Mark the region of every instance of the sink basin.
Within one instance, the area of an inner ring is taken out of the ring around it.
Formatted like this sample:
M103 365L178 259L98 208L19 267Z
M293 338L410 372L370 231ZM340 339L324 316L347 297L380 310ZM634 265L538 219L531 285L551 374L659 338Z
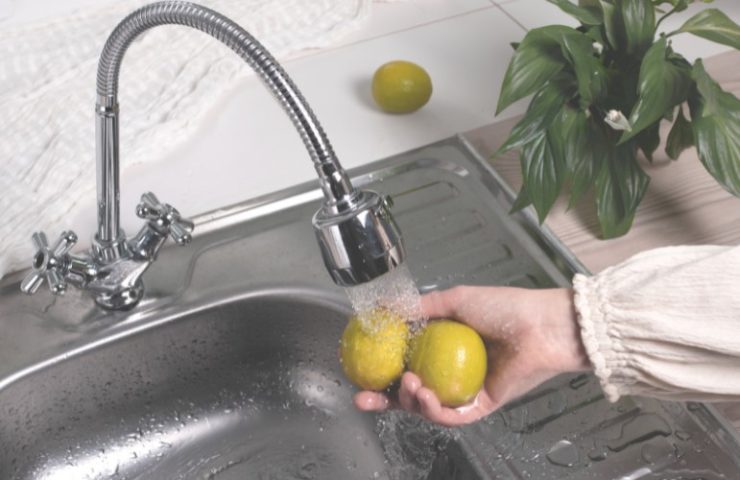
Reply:
M113 313L101 311L83 293L72 291L62 298L18 294L19 273L0 282L0 330L13 334L0 336L0 478L17 480L118 479L446 479L584 479L733 478L740 469L740 442L711 406L629 398L609 405L592 375L561 376L475 425L452 430L431 426L415 417L397 412L380 415L359 413L350 404L355 389L343 378L336 354L337 342L350 310L344 292L329 280L314 240L310 218L322 196L312 183L195 218L198 232L189 249L165 249L146 275L147 297L133 312ZM394 214L406 238L410 269L422 291L457 284L500 284L533 287L563 286L581 266L546 229L540 228L530 214L507 215L514 195L462 139L455 138L353 171L354 183L394 195Z
M376 431L375 419L352 408L352 389L344 379L336 359L336 344L349 312L341 302L317 291L283 289L251 293L247 298L229 300L196 313L160 320L157 325L90 349L36 373L29 381L17 382L2 391L3 418L1 439L14 439L3 444L0 460L2 478L43 479L119 478L175 479L314 478L379 478L386 468L383 444Z

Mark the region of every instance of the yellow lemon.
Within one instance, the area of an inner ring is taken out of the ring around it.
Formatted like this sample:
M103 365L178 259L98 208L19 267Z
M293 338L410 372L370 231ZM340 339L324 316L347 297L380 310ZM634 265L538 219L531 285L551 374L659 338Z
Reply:
M379 308L351 317L343 333L340 343L340 358L345 375L356 385L363 389L370 390L384 390L402 374L407 350L408 326L402 317L386 309Z
M429 323L425 329L411 341L409 369L420 377L423 385L435 392L443 405L451 407L456 407L470 402L480 390L483 384L487 369L487 357L485 345L476 331L466 325L450 320L437 320Z
M398 60L387 63L377 69L372 80L372 94L375 101L384 111L391 113L409 113L417 110L427 103L432 93L432 84L431 79L427 72L420 66L411 62Z

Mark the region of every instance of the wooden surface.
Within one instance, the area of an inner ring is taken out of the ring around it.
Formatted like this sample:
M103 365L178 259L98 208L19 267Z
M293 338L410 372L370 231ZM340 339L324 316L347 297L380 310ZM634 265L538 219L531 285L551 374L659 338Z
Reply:
M652 165L645 161L641 164L651 178L648 190L639 208L631 232L620 238L606 241L598 239L598 226L591 200L584 199L579 206L566 213L565 197L561 197L545 222L592 272L598 272L611 265L616 264L641 251L662 246L675 245L708 244L740 245L740 200L722 189L706 171L700 162L694 149L686 150L677 161L669 160L660 145ZM740 52L729 52L707 59L704 64L712 77L720 83L723 89L740 97ZM490 156L503 142L518 118L470 131L465 135L483 156ZM516 190L522 185L518 153L511 152L491 162L497 170ZM740 403L716 405L740 430ZM661 138L666 139L670 124L663 122Z

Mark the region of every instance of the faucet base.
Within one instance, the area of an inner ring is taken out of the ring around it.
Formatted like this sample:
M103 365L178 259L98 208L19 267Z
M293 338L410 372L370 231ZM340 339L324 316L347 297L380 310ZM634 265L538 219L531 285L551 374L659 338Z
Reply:
M132 287L112 294L108 293L100 293L95 296L95 303L106 310L128 310L136 306L144 295L144 287L143 282L140 280Z

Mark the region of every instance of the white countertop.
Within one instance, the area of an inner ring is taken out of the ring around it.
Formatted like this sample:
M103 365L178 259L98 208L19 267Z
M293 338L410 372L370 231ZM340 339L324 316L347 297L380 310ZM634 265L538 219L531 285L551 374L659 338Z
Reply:
M344 167L351 168L523 113L526 103L520 101L499 117L493 116L501 81L512 51L508 43L521 40L526 29L552 23L574 23L554 6L542 0L412 0L374 4L372 17L362 27L331 48L300 53L281 61L321 121ZM212 108L207 126L161 161L125 169L126 151L121 152L123 167L121 205L124 229L133 233L140 225L133 212L140 193L150 190L188 216L238 202L315 178L314 168L289 120L255 76L249 76L226 96L226 100ZM377 66L394 59L408 59L425 67L432 77L435 91L428 105L411 115L390 115L379 112L372 103L368 84ZM11 24L57 15L97 2L90 0L0 0L0 22ZM690 57L708 56L728 49L684 34L675 40L676 49ZM84 238L90 238L95 222L94 197L69 224ZM740 1L718 0L711 6L722 9L736 21L740 21ZM121 137L127 136L126 119L143 113L127 111L122 104ZM684 12L667 23L667 28L681 23L691 12Z

